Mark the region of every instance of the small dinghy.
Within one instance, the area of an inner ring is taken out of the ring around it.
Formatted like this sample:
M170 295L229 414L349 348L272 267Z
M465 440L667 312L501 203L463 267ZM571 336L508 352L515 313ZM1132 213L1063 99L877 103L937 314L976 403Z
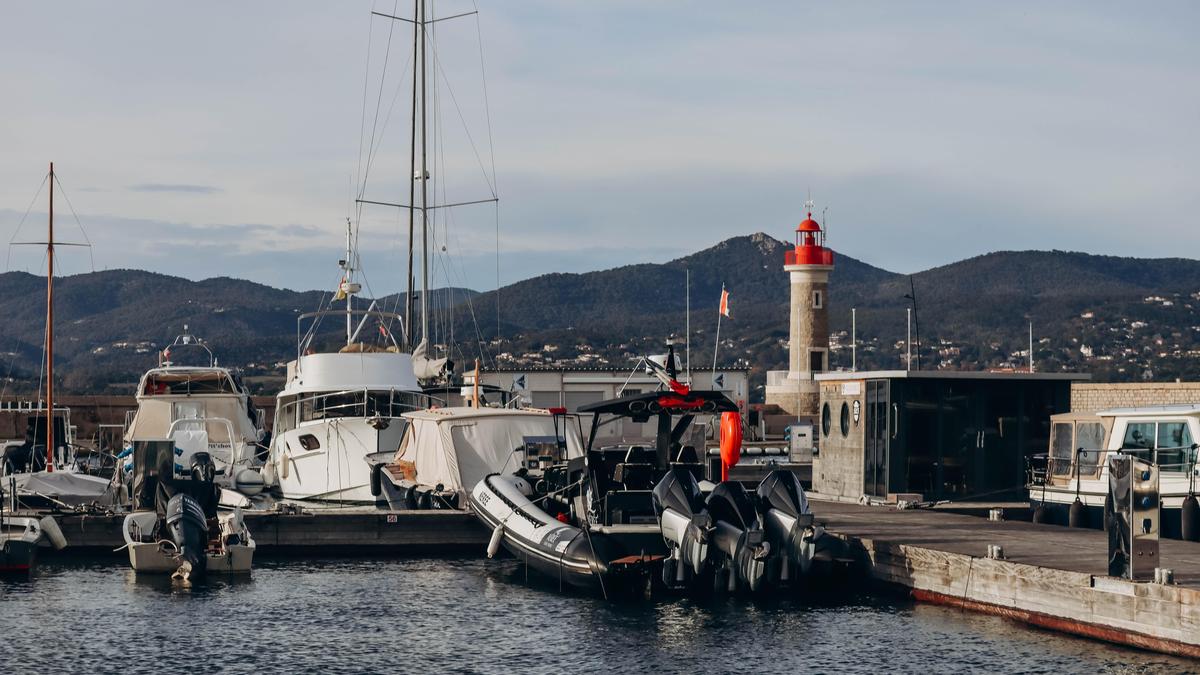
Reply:
M176 459L174 443L160 441L135 442L133 506L136 510L125 517L122 530L131 565L138 573L170 573L172 578L188 583L207 574L243 574L250 573L255 546L240 509L218 514L220 490L214 483L216 467L207 453L199 452ZM186 474L181 471L182 466L190 466Z
M55 519L49 516L39 518L20 516L7 516L0 512L0 575L23 574L31 574L35 566L38 548L43 542L47 542L60 550L68 544Z

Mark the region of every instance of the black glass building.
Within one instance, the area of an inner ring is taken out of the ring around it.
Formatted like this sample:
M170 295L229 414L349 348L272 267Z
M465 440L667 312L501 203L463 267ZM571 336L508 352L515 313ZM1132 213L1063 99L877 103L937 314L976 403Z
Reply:
M875 498L995 500L1024 499L1026 458L1047 451L1051 415L1069 411L1071 382L1090 378L1086 374L1058 373L924 371L829 372L815 377L820 385L819 450L813 464L813 489L819 493L856 499L864 495Z

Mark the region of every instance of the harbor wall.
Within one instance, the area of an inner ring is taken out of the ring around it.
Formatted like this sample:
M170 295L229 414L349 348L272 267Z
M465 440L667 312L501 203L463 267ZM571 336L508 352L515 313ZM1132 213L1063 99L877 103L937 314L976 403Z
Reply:
M1111 408L1134 407L1155 405L1200 403L1200 382L1090 383L1075 383L1071 385L1071 412L1094 412Z
M866 573L875 581L906 590L917 600L1002 616L1044 628L1155 651L1196 658L1200 656L1200 590L1182 586L1132 582L1120 579L862 538L846 537Z

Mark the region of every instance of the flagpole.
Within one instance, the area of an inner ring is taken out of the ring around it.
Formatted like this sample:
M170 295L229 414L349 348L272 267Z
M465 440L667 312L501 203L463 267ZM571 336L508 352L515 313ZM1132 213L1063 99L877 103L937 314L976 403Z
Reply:
M714 352L712 372L712 377L715 381L716 374L718 353L719 349L719 340L721 320L723 313L719 306L718 317L718 321L716 331L716 341L714 347ZM724 298L725 288L722 283L722 292L721 297Z
M686 355L686 375L688 384L691 385L690 366L690 268L685 268L685 313L686 317L685 322L685 329L686 335L685 339Z

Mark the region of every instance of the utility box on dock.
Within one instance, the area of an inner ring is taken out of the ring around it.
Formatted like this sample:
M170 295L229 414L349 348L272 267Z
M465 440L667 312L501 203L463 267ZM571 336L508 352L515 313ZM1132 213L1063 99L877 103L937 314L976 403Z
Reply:
M1105 514L1109 539L1109 575L1137 581L1154 580L1155 568L1160 567L1159 552L1160 499L1159 486L1159 468L1151 463L1130 455L1118 455L1109 459L1109 507Z
M813 425L809 423L798 423L790 426L789 447L789 454L792 462L811 463L814 453L814 440Z

